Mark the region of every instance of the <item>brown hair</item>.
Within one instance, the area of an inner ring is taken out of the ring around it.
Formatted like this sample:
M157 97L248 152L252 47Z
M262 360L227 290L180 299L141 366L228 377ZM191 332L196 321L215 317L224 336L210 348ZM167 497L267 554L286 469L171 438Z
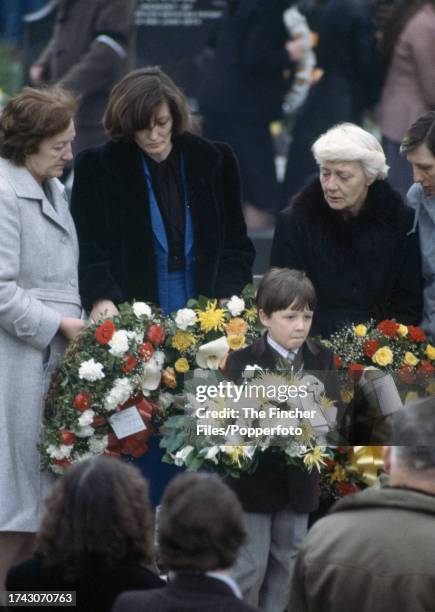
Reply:
M401 144L400 150L403 155L406 155L424 143L435 157L435 111L431 111L420 117L411 127L410 127Z
M83 461L68 469L64 476L56 482L46 502L46 509L37 539L36 553L41 557L44 567L53 574L67 581L74 581L92 576L96 567L112 568L122 563L137 562L151 564L153 557L153 518L149 503L147 483L136 468L118 459L102 456Z
M27 156L38 152L41 142L67 129L77 110L78 101L73 93L59 87L48 87L41 89L36 89L29 87L24 87L21 92L10 99L1 113L0 122L0 155L12 161L18 165L24 165Z
M256 302L258 310L262 309L267 316L270 316L273 312L286 309L290 306L297 310L303 310L307 308L311 311L315 309L317 302L316 292L311 281L303 271L297 270L291 270L287 268L271 268L262 278L257 289Z
M103 126L114 141L131 142L134 138L134 133L140 130L148 128L152 117L157 108L164 102L168 104L173 120L173 134L177 137L192 126L187 100L185 96L168 75L163 72L159 67L147 67L132 71L128 74L117 84L112 89L107 107L103 117Z
M159 516L159 555L164 565L173 570L189 571L210 571L228 568L234 564L240 547L244 542L246 537L241 506L236 496L226 484L215 475L200 473L180 475L173 479L165 491Z

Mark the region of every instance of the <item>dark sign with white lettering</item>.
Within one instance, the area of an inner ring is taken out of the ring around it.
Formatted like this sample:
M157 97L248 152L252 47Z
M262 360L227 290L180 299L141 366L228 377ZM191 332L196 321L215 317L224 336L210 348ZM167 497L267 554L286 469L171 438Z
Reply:
M219 26L227 0L138 0L136 12L137 36L137 66L152 65L159 65L182 87L189 98L195 99L201 78L201 55L213 33Z

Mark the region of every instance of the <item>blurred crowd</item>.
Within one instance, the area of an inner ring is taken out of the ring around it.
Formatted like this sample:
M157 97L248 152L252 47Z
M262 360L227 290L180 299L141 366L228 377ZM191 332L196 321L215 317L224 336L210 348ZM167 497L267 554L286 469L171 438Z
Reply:
M317 138L335 124L348 120L381 135L390 170L389 181L404 196L412 183L411 168L398 149L408 127L421 115L435 107L435 2L431 0L276 0L266 3L261 0L228 0L226 11L212 33L205 53L200 52L202 85L199 96L200 123L205 137L230 143L240 163L245 218L251 232L274 226L277 213L288 205L317 169L311 148ZM23 15L51 9L57 3L57 15L52 37L44 51L22 77L25 83L38 86L45 83L59 83L82 95L77 128L76 152L106 140L101 122L103 110L111 88L134 64L135 27L134 20L135 0L88 3L82 0L25 0L11 2L6 0L2 3L1 34L4 43L19 48L23 39Z

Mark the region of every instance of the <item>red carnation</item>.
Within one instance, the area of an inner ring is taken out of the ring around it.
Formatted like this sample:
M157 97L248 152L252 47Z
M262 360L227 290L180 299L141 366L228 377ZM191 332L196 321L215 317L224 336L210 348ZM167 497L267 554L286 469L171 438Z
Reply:
M379 344L380 344L378 340L368 339L364 342L363 348L364 354L369 358L371 358L377 350L379 348Z
M377 329L382 332L385 336L392 338L396 338L399 327L399 324L394 321L390 320L383 320L377 325Z
M325 458L324 460L325 464L325 467L327 471L331 471L333 470L335 466L335 462L333 459L329 458Z
M95 335L97 341L101 344L106 344L110 341L114 334L116 330L116 328L113 322L109 320L105 320L96 330Z
M134 355L129 354L125 354L123 358L125 363L121 366L121 370L125 373L127 373L136 367L138 360Z
M360 379L364 370L365 366L361 364L349 364L348 369L347 376L348 374L348 379L353 383L357 383Z
M82 412L90 408L91 402L91 397L88 393L82 392L81 392L76 395L73 403L75 408L78 410L82 411Z
M162 344L165 338L165 331L163 327L157 324L154 324L149 327L147 334L147 338L153 343L157 345Z
M66 445L70 445L74 443L76 437L74 433L68 430L65 429L60 431L60 436L61 444Z
M337 494L342 497L356 492L360 490L358 486L356 484L352 483L341 482L337 482L335 485L335 489Z
M415 372L414 368L408 365L402 365L399 369L399 378L402 383L407 384L411 384L415 382Z
M341 358L336 354L334 354L334 362L336 369L340 369L343 365L343 362Z
M150 360L154 352L154 348L150 342L144 342L146 343L142 343L138 348L138 351L140 356L142 360L146 362Z
M432 374L435 370L434 366L428 360L422 359L418 365L417 370L421 373L428 374Z
M427 338L425 332L419 327L410 325L409 327L408 325L408 335L411 340L412 341L417 343L424 342Z

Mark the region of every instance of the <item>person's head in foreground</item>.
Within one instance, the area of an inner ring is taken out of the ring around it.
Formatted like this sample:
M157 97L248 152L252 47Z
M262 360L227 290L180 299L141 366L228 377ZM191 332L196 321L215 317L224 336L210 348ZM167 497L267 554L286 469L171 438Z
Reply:
M127 75L112 89L107 107L103 119L103 126L114 141L134 142L147 154L156 161L162 161L168 156L172 148L173 140L192 126L192 121L186 97L169 76L158 67L146 67L132 71Z
M342 123L330 129L316 140L312 148L315 159L320 169L320 181L326 202L331 209L344 212L354 216L359 214L366 200L371 185L376 181L387 177L388 169L384 152L378 140L370 133L352 123Z
M426 195L432 196L435 195L435 111L431 111L422 116L411 126L403 140L401 146L401 152L412 165L414 182L419 183L422 187Z
M72 466L55 484L46 502L46 509L37 539L36 553L42 557L45 568L68 582L91 576L97 570L112 569L121 564L134 563L151 564L153 559L153 517L148 498L148 484L136 468L124 462L108 457L95 457Z
M163 564L171 570L179 572L190 571L201 572L229 570L235 562L238 552L246 537L241 506L236 496L226 484L217 476L201 473L187 473L178 476L172 480L165 491L159 516L159 556Z
M370 486L366 490L341 498L329 514L311 528L297 555L291 586L290 609L300 612L340 612L347 610L354 612L383 612L390 610L424 611L432 609L435 599L435 456L435 396L406 405L394 414L392 442L397 446L384 447L386 470L390 476L388 487Z
M284 268L271 268L262 278L257 289L256 302L260 320L263 326L266 327L271 338L287 350L295 350L301 347L308 336L311 326L315 307L317 302L316 294L313 284L303 271Z
M384 460L386 471L390 473L389 486L406 486L435 494L435 397L425 397L407 405L395 413L393 421L393 441L395 445L384 449Z
M66 164L72 161L72 143L75 137L75 131L73 118L77 110L78 102L73 94L59 87L50 87L39 89L25 87L22 91L8 101L0 116L0 155L18 166L25 166L39 184L48 179L62 176Z

